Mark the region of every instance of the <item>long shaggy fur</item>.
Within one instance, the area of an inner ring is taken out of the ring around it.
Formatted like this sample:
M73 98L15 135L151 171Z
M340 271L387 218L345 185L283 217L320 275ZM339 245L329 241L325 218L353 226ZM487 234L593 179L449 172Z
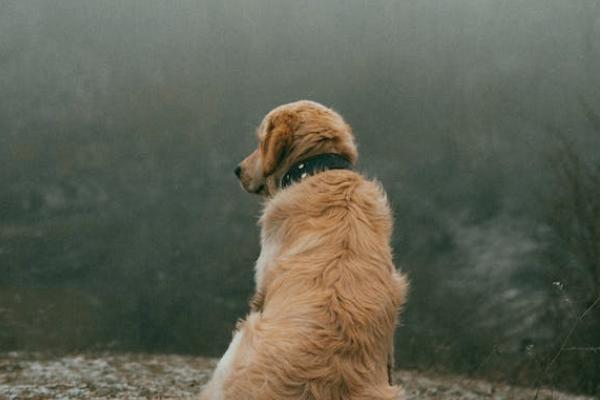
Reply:
M267 200L260 220L262 249L256 268L257 295L254 300L253 311L239 324L230 347L219 364L211 381L201 395L201 399L232 399L236 400L275 399L333 400L342 399L402 399L402 390L388 383L388 371L398 313L406 298L408 281L395 270L392 260L390 241L392 218L385 194L379 183L367 180L356 172L344 170L324 171L280 191L276 182L294 162L315 154L334 151L355 162L356 150L350 129L337 113L316 103L304 101L282 106L269 113L259 128L259 149L243 162L242 184L247 190L267 195Z

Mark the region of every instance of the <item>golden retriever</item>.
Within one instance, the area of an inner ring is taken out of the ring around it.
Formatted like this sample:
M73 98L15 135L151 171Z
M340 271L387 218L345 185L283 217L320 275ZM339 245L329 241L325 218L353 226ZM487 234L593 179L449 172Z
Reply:
M392 219L385 193L378 183L367 179L351 169L357 159L357 150L350 127L337 112L312 101L300 101L280 106L268 113L258 128L258 148L239 165L236 172L244 189L264 196L266 200L261 219L261 252L255 267L256 292L251 312L238 326L228 349L218 364L212 378L199 397L204 400L308 399L404 399L401 387L390 385L388 368L392 357L394 332L399 311L406 298L408 286L405 277L395 271L390 244Z

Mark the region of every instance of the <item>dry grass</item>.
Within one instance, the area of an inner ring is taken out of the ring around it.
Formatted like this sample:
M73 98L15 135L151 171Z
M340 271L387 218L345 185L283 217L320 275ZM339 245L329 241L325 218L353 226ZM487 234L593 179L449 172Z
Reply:
M0 399L170 399L193 399L208 378L216 363L214 359L188 356L141 354L76 354L58 357L29 353L0 353ZM535 390L449 376L434 376L408 371L396 371L396 381L404 385L409 399L534 399ZM537 399L583 400L588 398L543 389Z

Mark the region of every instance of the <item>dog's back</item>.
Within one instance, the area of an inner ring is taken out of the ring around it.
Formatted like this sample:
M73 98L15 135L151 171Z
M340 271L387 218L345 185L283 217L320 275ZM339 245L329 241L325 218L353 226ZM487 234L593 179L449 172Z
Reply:
M280 194L269 203L261 220L263 232L263 246L276 246L273 259L265 261L264 281L265 297L262 312L251 314L243 324L239 349L231 373L224 383L225 399L394 399L398 390L388 384L386 368L398 311L406 298L406 280L395 272L390 249L391 218L385 195L378 184L368 181L352 171L329 171L314 176Z

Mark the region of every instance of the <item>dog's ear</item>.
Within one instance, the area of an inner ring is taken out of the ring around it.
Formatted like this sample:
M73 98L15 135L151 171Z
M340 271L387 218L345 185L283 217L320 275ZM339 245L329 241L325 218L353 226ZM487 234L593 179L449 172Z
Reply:
M289 151L293 141L293 134L297 124L297 118L293 113L287 112L283 112L280 114L272 117L268 124L265 138L262 144L263 160L263 174L265 177L271 175L284 158Z

